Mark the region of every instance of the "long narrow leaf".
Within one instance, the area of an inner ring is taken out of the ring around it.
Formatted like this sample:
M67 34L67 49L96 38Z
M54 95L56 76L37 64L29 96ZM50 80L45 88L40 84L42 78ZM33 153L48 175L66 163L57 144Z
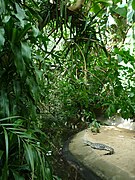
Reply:
M5 143L6 155L5 168L5 180L7 179L8 175L8 160L9 148L8 135L8 134L5 128L3 127L5 139Z
M40 153L38 149L37 148L37 152L40 164L40 172L42 175L42 179L45 179L45 165L43 161L43 159L41 155L41 151Z
M19 132L22 133L26 132L26 129L20 128L21 127L17 128L12 127L14 128L10 127L6 128L9 130L12 130L19 133Z
M26 154L28 159L27 159L29 164L30 164L32 172L32 180L33 180L34 176L34 157L33 150L31 145L26 143L23 141L24 147L26 151Z
M13 170L11 170L15 179L16 180L24 180L26 179L22 176L16 171L12 169Z
M0 119L0 121L5 121L6 120L12 119L16 118L14 119L19 118L23 118L20 116L13 116L9 117Z
M21 144L19 136L17 136L18 140L18 145L19 153L18 151L19 155L19 162L22 162L20 161L21 159Z
M8 123L3 123L1 124L0 125L1 126L18 126L20 125ZM8 129L10 129L9 127Z

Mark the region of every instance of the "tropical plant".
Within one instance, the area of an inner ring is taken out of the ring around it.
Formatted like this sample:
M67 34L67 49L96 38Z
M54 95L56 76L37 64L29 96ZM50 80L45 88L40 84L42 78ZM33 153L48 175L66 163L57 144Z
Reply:
M65 8L61 3L59 7L55 3L51 5L56 10L57 14L51 14L49 23L52 23L52 30L48 37L53 38L56 42L50 51L49 55L51 58L52 70L55 75L54 81L51 77L50 80L50 96L54 101L52 94L56 94L55 99L59 99L60 105L63 109L66 117L74 116L79 114L79 118L92 120L92 116L98 111L105 112L107 116L111 116L119 111L123 117L130 117L134 116L133 105L134 103L129 102L129 109L122 105L125 100L127 101L129 95L125 91L120 76L121 71L124 70L124 66L120 66L120 61L124 61L124 54L119 56L119 52L129 52L124 50L125 44L128 34L130 28L133 28L134 11L133 10L134 2L132 1L126 4L116 1L111 2L99 1L93 2L88 1L86 5L90 5L88 10L84 3L83 9L80 8L75 11L70 12L71 8L67 8L67 16L61 12L62 7ZM134 57L130 53L127 57L127 61L134 61ZM45 22L45 28L47 27L48 21ZM47 15L47 10L43 13ZM62 17L66 21L61 21ZM115 32L118 27L118 33ZM110 24L109 20L113 20ZM130 10L131 14L129 14L129 8ZM121 60L118 58L121 57Z
M99 125L95 119L103 113L110 116L118 112L124 117L133 117L135 113L135 106L134 99L135 95L134 88L134 37L134 29L135 5L133 0L126 3L119 0L98 0L94 1L88 0L67 1L31 0L26 1L24 0L11 1L7 0L0 0L0 100L0 119L1 124L0 132L2 149L0 149L1 167L1 177L6 179L10 176L15 179L19 178L47 179L52 178L52 174L45 156L48 149L48 143L44 147L43 143L47 141L47 137L42 132L37 130L39 127L43 130L51 137L59 138L62 130L67 125L77 126L81 129L78 125L86 121L90 123L99 130ZM17 118L10 118L13 116L20 116ZM42 164L42 169L37 165Z
M25 119L20 117L10 117L6 118L0 119L0 172L0 179L4 180L9 179L40 179L44 179L49 180L53 179L52 174L49 163L46 157L47 157L46 153L47 153L46 147L42 142L41 137L45 139L46 137L40 130L36 129L29 129L27 130L24 125L25 123Z
M38 67L35 65L34 60L35 54L32 53L34 52L32 49L34 41L35 42L38 35L38 30L36 27L35 21L32 17L31 12L28 7L21 3L22 2L1 1L0 22L0 56L1 60L0 65L0 82L1 86L0 93L0 116L2 117L14 115L20 115L28 117L33 118L36 113L36 105L39 100L41 92L40 90L41 74L38 70Z
M45 141L45 137L43 133L37 130L38 123L36 114L38 104L40 100L41 95L42 77L41 78L42 73L38 71L38 67L34 61L35 53L34 55L33 44L35 42L38 35L38 28L36 28L35 19L33 19L32 10L30 6L34 5L35 6L34 2L29 2L28 6L20 1L5 1L1 0L0 3L0 72L0 142L0 158L1 166L0 177L2 180L11 179L52 179L50 167L46 159L47 147L43 146L43 142ZM13 117L17 115L18 117Z

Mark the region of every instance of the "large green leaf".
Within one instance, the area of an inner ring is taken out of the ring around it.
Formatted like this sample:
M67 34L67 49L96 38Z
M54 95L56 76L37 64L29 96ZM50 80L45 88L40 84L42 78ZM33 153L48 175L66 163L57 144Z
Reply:
M4 28L0 28L0 49L2 45L3 46L5 42L5 37L4 39L5 32Z
M27 23L24 27L19 33L18 40L17 39L18 42L23 40L26 36L26 35L31 28L31 24L29 23Z
M24 27L24 22L25 24L24 18L26 18L26 15L24 9L22 9L16 2L15 4L17 13L15 15L20 21L21 22L21 26Z
M135 1L133 0L132 1L132 7L134 11L135 9Z
M14 59L17 70L21 77L24 75L25 75L26 71L26 66L22 56L21 49L20 51L19 47L15 46L14 45L12 49L14 53L15 58L14 56Z
M126 17L127 15L127 7L125 6L121 7L118 7L114 9L115 12L121 16Z
M4 0L0 0L0 15L5 12L6 8L5 10L5 1Z
M31 49L29 45L27 45L29 44L25 42L21 42L21 50L23 57L25 57L29 59L31 59Z
M15 44L16 44L18 37L18 29L17 28L13 28L12 31L11 44L13 47L14 45Z
M17 172L18 171L12 170L14 178L16 179L14 180L24 180L26 179Z

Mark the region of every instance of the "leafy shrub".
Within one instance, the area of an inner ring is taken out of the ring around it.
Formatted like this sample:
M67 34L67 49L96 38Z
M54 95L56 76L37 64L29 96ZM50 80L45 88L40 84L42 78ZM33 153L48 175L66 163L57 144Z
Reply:
M0 178L3 179L35 179L44 179L49 180L53 179L52 174L50 170L50 166L47 160L46 156L47 152L46 147L48 147L43 144L43 137L46 138L46 137L42 132L38 130L30 129L27 130L23 124L25 123L25 119L18 117L8 117L10 118L6 118L0 119L0 151ZM42 135L42 139L41 141L41 137Z

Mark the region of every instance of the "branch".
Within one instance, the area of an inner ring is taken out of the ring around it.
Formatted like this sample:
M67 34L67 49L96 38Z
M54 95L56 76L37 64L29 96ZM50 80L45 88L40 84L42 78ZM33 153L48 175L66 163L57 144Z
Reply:
M75 11L80 9L84 3L85 0L77 0L75 4L71 6L70 6L67 8L71 11Z

